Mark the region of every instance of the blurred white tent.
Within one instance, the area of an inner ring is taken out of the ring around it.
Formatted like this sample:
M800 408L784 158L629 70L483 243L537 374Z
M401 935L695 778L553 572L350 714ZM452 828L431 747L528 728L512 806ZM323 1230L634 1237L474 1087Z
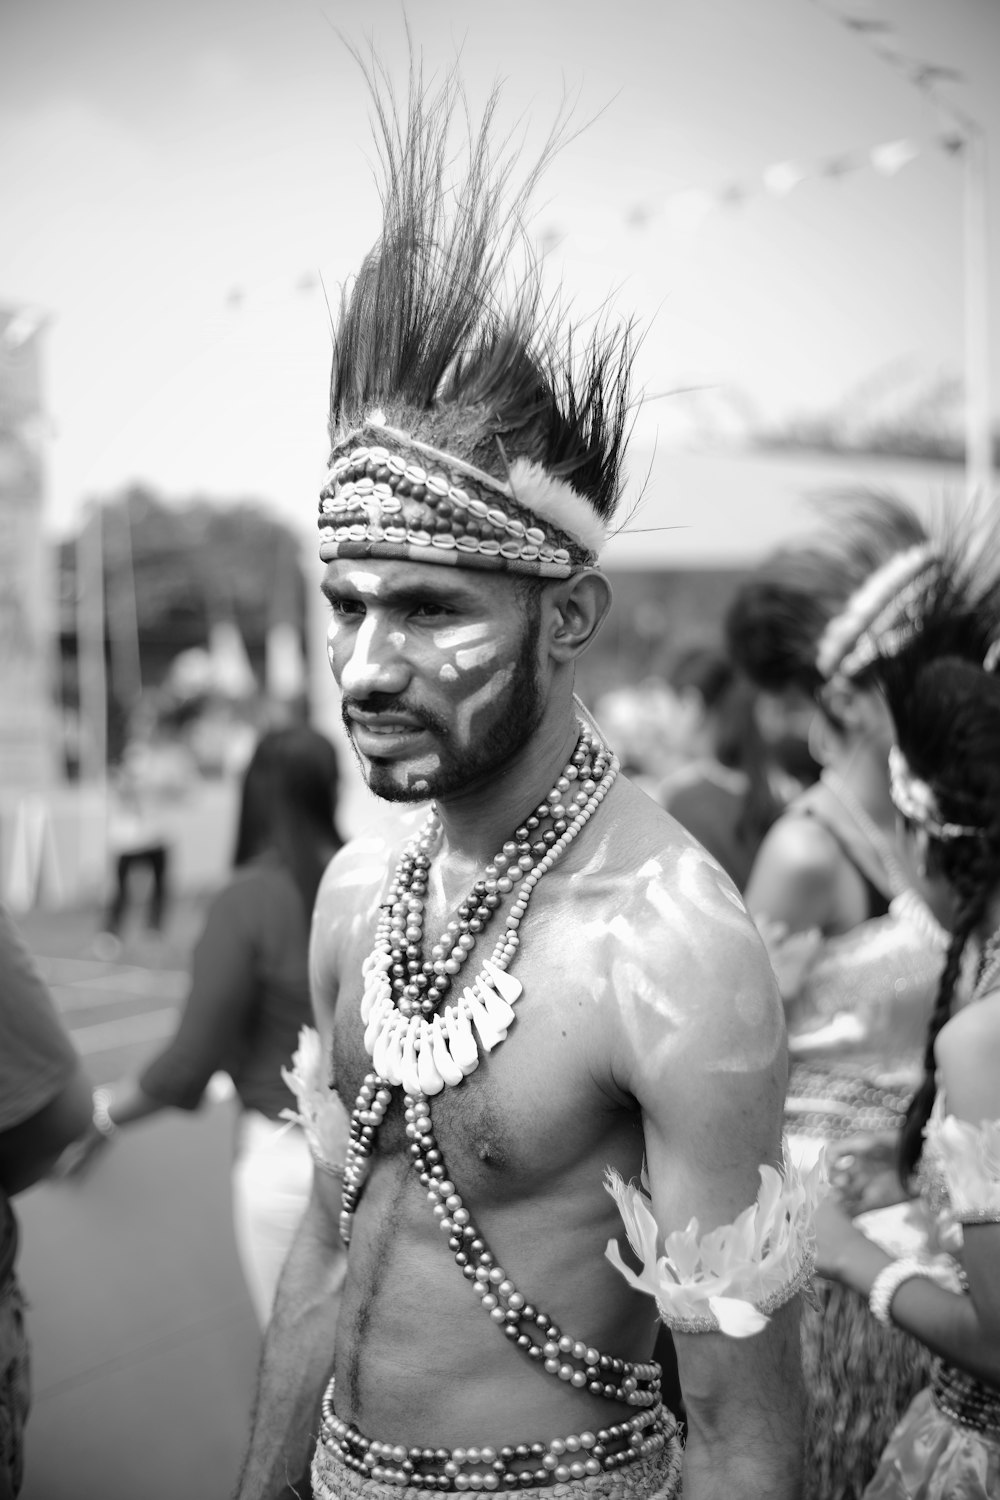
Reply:
M269 696L279 701L286 702L300 697L306 690L306 670L300 634L295 625L288 621L277 621L268 629L265 645L265 684Z
M249 697L257 691L257 684L240 630L233 620L221 619L214 622L210 628L209 637L209 653L211 660L215 691L227 697L238 698Z

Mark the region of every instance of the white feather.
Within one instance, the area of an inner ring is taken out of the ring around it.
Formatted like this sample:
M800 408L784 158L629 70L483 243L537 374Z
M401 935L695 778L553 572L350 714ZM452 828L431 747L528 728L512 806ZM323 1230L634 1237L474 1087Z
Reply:
M519 503L575 540L592 553L599 554L607 538L604 523L587 500L577 493L566 480L550 475L537 463L518 457L511 465L509 479L512 494Z

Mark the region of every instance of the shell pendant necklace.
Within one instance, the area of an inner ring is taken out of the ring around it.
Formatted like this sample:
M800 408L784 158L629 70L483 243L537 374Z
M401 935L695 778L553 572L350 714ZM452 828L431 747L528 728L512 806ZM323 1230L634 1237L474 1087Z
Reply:
M394 1087L403 1086L407 1093L431 1096L467 1077L479 1065L480 1047L489 1053L506 1037L523 985L507 972L519 946L519 927L538 881L552 868L598 808L618 772L617 759L582 726L574 753L552 791L492 860L425 961L422 957L423 917L432 852L440 839L440 825L435 808L404 852L381 910L372 951L363 966L364 983L361 1004L365 1046L378 1076ZM455 998L443 1004L487 924L508 895L511 899L502 932L474 980Z
M480 1049L489 1053L506 1038L524 987L507 972L521 942L518 931L538 882L555 865L601 805L619 772L619 760L582 722L574 754L544 801L527 817L482 873L426 959L423 955L423 921L432 855L441 835L436 808L403 852L382 906L371 952L363 966L361 1017L365 1025L364 1044L373 1065L362 1084L352 1112L343 1190L341 1237L348 1243L353 1214L366 1177L375 1137L396 1087L415 1098L428 1097L460 1083L479 1067ZM489 958L484 958L474 980L458 993L455 981L476 949L482 933L507 900L504 924Z

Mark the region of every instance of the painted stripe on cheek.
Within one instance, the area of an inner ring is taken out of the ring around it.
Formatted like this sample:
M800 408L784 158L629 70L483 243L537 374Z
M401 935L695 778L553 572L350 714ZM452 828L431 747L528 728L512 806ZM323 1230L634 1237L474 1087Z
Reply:
M510 663L492 676L474 693L469 696L457 709L458 733L461 740L468 744L472 720L479 711L490 703L514 677L516 670L516 663Z
M458 650L455 656L455 661L459 669L464 670L484 665L496 659L499 652L499 646L491 641L480 645Z
M444 628L434 633L431 638L435 647L441 651L451 650L483 640L490 632L491 627L487 621L475 624Z

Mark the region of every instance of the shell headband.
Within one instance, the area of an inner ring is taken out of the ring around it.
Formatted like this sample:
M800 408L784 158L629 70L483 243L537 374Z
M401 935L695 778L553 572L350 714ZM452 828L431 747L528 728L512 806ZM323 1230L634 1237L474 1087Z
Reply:
M927 782L915 776L898 746L893 746L889 753L890 791L894 805L906 819L938 840L949 841L964 837L978 837L984 831L974 827L944 821L934 791Z
M825 681L835 678L852 681L879 657L894 657L907 645L919 628L922 600L939 567L940 559L935 548L925 542L896 555L875 571L847 601L842 611L828 623L817 649L816 667Z
M385 558L560 578L594 565L606 532L594 509L565 480L548 474L539 464L520 457L511 463L508 483L391 427L376 412L334 447L327 479L320 496L321 558Z

